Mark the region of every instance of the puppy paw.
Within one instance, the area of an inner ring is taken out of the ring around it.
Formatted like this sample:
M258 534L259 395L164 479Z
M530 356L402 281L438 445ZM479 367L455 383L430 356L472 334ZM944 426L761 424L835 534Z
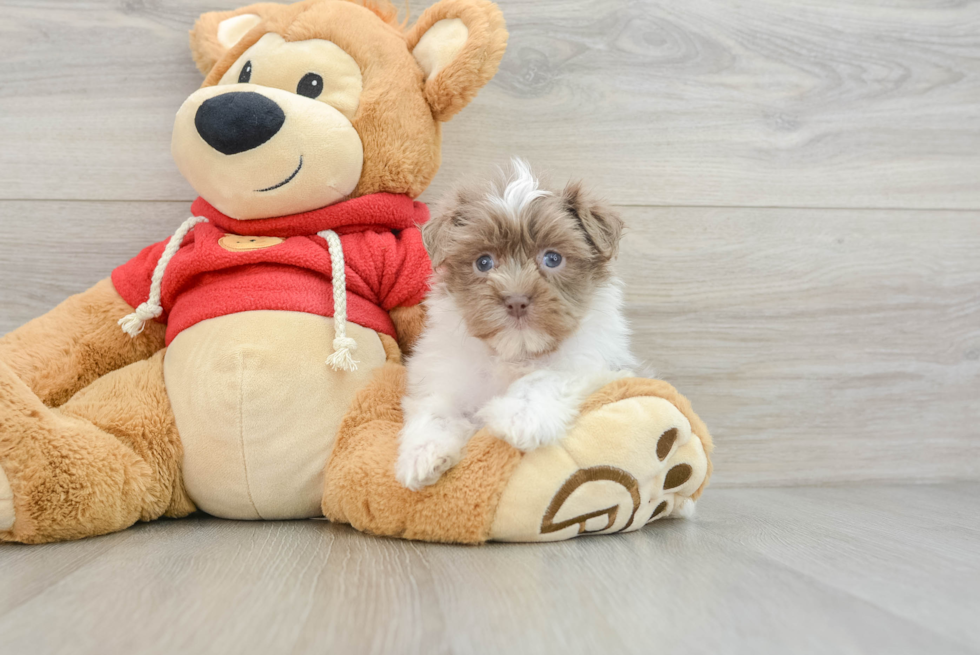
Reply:
M457 463L462 458L462 453L454 447L435 441L427 441L401 447L396 465L396 480L411 491L417 491L438 481L444 473Z
M492 399L478 415L493 433L519 450L528 451L556 442L565 435L571 422L566 413L521 399L504 396Z

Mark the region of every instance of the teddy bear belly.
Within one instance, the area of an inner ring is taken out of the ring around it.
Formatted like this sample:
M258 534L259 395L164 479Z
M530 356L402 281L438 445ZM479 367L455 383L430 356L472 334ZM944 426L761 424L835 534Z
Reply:
M373 371L385 363L385 353L377 332L348 322L347 334L357 342L358 369L353 372L336 372L324 362L332 352L333 319L297 312L275 311L252 311L205 320L183 331L173 340L166 353L164 367L166 385L184 450L182 473L187 492L199 509L215 516L232 519L292 519L322 516L323 471L340 423L357 391L367 383Z

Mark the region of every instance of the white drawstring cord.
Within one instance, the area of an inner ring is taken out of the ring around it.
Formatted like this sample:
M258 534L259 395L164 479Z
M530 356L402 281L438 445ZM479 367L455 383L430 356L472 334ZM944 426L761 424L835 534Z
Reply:
M124 317L118 321L124 332L134 338L144 331L146 322L160 316L163 312L161 301L161 294L162 282L167 266L182 244L185 237L197 224L208 221L203 217L190 217L179 227L165 248L155 268L152 276L149 297L147 301L138 306L134 312Z
M334 302L334 314L335 336L333 343L334 353L330 355L326 361L335 371L357 371L357 361L353 359L352 353L357 350L357 344L353 338L347 337L346 332L347 310L346 291L345 261L340 238L337 233L332 230L325 230L317 234L327 241L331 259L332 275L332 283Z
M357 348L357 343L346 335L347 310L345 264L340 237L333 230L326 230L317 234L327 241L332 264L332 285L334 301L334 313L335 335L333 342L334 351L325 362L335 370L356 371L358 362L351 355ZM203 217L190 217L180 226L166 246L155 268L152 276L149 296L148 300L137 307L135 311L118 321L124 332L134 338L144 331L146 322L162 315L163 311L161 303L162 283L167 266L182 244L185 237L196 225L208 221Z

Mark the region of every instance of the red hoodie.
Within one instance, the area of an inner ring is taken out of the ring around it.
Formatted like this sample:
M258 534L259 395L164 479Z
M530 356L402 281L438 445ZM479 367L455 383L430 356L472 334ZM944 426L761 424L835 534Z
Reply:
M242 221L225 216L200 197L192 205L192 214L209 219L192 230L166 268L161 293L163 313L157 320L167 324L166 341L168 346L181 331L207 319L251 310L287 310L332 317L334 312L331 260L326 241L315 233L332 229L340 235L345 262L348 321L396 337L395 328L387 312L396 307L419 304L427 292L431 266L417 226L428 220L428 207L404 195L377 193L308 212L276 218ZM169 239L145 248L138 256L112 272L112 282L124 300L134 308L148 299L152 274ZM229 235L276 237L258 241L259 249L242 250Z

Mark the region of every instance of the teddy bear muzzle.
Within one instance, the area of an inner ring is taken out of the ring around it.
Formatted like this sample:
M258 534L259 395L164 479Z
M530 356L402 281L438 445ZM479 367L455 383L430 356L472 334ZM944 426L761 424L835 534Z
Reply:
M283 216L321 208L344 199L353 191L361 176L364 154L362 139L348 117L332 106L285 90L253 84L234 84L201 88L189 96L176 114L171 151L178 168L199 194L225 215L242 221Z
M226 93L210 98L202 103L195 114L194 124L202 139L211 147L225 155L233 155L253 149L267 142L277 134L285 122L286 116L282 109L274 100L255 92L249 91Z

